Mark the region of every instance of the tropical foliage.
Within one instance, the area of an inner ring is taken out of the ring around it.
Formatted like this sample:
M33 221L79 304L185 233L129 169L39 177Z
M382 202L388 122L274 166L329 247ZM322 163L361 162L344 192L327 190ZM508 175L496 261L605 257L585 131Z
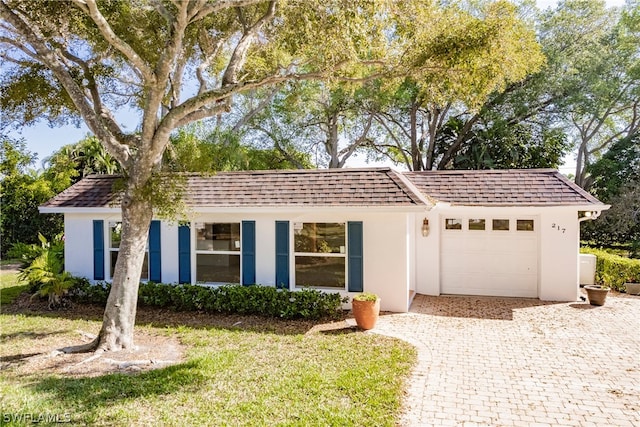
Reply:
M39 234L38 237L41 243L41 249L40 254L35 257L28 266L22 269L19 275L20 280L27 282L31 291L40 296L48 298L48 304L50 309L58 308L64 303L63 298L71 287L76 283L74 277L69 273L64 271L64 245L59 235L51 244L43 235Z

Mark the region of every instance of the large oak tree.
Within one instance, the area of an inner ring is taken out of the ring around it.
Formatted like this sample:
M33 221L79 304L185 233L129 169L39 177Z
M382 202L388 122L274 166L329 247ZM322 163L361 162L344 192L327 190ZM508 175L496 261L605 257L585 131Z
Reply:
M228 111L236 94L293 79L360 78L383 65L378 56L386 40L378 22L385 15L378 13L379 3L371 1L308 0L302 1L221 0L215 1L140 0L126 1L69 0L55 2L0 0L0 58L3 72L0 98L3 120L29 123L44 117L55 123L76 119L84 122L121 166L126 180L121 199L123 235L100 335L87 349L114 351L132 348L138 288L149 224L158 207L150 190L173 131L181 126ZM125 107L136 114L138 125L134 131L125 129L117 118L118 110Z

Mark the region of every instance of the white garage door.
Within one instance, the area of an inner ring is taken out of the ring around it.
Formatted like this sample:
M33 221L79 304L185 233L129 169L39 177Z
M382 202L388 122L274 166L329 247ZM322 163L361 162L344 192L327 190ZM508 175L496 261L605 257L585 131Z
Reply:
M515 218L470 218L447 216L442 219L441 262L441 293L450 294L526 297L538 297L538 221L534 218L521 217Z

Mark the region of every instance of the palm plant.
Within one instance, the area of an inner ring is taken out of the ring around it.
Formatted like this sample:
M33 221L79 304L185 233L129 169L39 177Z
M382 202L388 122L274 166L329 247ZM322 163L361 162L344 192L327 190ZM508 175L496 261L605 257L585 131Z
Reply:
M64 272L63 249L61 243L55 242L51 244L39 233L39 238L42 244L42 253L34 259L30 265L22 270L19 275L20 279L27 281L31 288L36 291L35 295L39 295L44 297L48 297L48 305L51 310L61 306L63 297L75 282L73 276L67 272Z

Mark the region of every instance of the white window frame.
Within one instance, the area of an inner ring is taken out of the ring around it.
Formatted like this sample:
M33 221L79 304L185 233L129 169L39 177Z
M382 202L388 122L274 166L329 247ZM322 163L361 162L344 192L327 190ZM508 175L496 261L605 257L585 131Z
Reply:
M107 236L106 242L107 250L106 249L107 257L107 263L109 275L109 280L113 280L113 275L114 273L112 263L112 253L117 252L119 255L119 247L115 248L112 245L112 228L118 226L118 225L122 226L122 221L107 221L107 228L106 232ZM145 254L147 261L147 267L146 276L145 278L142 271L140 282L148 282L150 275L149 248L149 240L148 235L145 246Z
M349 275L348 266L348 221L300 221L292 223L293 230L290 243L292 257L290 262L292 274L291 274L293 286L294 289L303 289L307 288L319 290L336 291L346 291L348 288L348 279ZM327 223L340 224L344 225L344 244L340 247L344 247L344 251L340 253L327 253L319 252L315 253L309 252L298 252L295 250L296 224L329 224ZM343 258L345 266L344 271L344 286L340 287L335 287L319 286L300 284L297 283L296 261L296 257L316 257L339 258Z
M195 284L209 286L223 286L231 283L226 281L218 282L210 282L198 281L198 255L234 255L239 257L239 280L238 284L242 284L242 221L199 221L194 223L193 231L194 230L193 240L194 242L194 256L192 260L193 266L192 276ZM237 251L228 250L202 249L198 249L198 231L201 225L204 227L209 224L213 225L216 224L239 224L239 245Z

